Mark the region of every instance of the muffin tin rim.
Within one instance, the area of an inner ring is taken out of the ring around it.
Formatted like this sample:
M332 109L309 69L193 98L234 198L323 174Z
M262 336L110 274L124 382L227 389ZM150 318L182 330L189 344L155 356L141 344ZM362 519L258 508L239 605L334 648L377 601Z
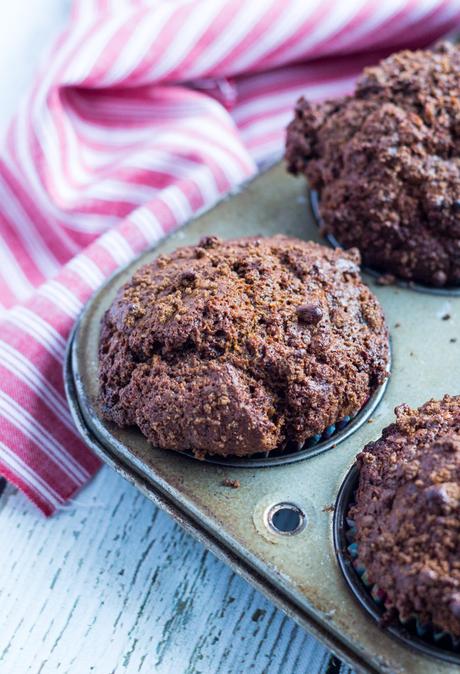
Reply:
M430 294L442 297L460 297L460 286L441 287L439 288L405 280L395 276L395 281L391 284L405 289L427 294ZM320 200L318 191L308 188L309 202L311 211L315 222L320 230L322 225L322 217L320 211ZM333 234L327 233L322 235L332 248L337 249L344 249L344 246L340 244ZM377 279L384 275L384 271L380 271L362 264L361 271Z
M411 634L401 622L393 623L384 627L380 624L384 610L378 606L371 596L352 564L352 560L347 553L347 541L345 536L346 526L346 514L359 479L359 469L355 460L347 472L338 490L335 504L333 520L333 545L338 565L348 587L357 602L370 618L383 630L406 646L427 656L453 664L460 665L460 654L429 644L422 638Z

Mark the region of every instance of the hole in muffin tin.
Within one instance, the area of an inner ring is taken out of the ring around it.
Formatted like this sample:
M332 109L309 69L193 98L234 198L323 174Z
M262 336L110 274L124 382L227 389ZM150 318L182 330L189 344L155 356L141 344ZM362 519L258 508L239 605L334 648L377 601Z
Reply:
M394 284L400 287L413 290L420 292L441 296L460 296L460 287L455 286L440 288L433 287L413 282L405 281L396 277ZM313 190L309 190L309 198L311 210L318 228L322 227L322 219L320 211L318 191ZM324 234L323 236L333 248L344 248L333 234ZM362 266L362 270L375 278L381 277L384 273L383 271L378 271L372 268L366 266Z
M358 485L359 472L356 463L349 471L342 484L338 494L334 512L333 530L334 546L340 569L352 593L361 606L367 613L383 630L409 647L426 655L459 665L460 661L460 639L454 644L450 637L442 633L438 633L426 626L422 627L413 619L404 624L397 621L383 627L382 622L384 607L378 604L371 594L371 587L366 585L353 563L353 554L352 531L351 526L347 520L347 514L354 500L354 496Z
M297 462L315 456L334 447L354 433L368 420L379 404L383 397L390 376L377 388L358 413L352 417L348 417L327 428L321 435L316 435L309 439L300 447L294 443L289 443L284 448L265 453L254 454L246 457L221 457L217 455L206 455L199 460L218 465L247 468L269 467ZM194 459L198 458L190 451L178 452ZM391 372L391 353L389 349L389 362L387 368L388 376Z
M281 502L270 507L266 514L266 524L269 529L278 534L287 536L291 536L299 533L304 530L307 522L305 513L301 508L293 503L287 502Z

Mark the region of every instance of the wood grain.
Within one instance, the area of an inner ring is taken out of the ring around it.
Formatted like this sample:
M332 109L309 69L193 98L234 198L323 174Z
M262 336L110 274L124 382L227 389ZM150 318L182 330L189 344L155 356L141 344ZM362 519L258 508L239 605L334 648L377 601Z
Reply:
M0 673L5 674L50 674L146 672L161 674L259 673L310 674L336 668L327 651L177 526L173 521L113 472L105 467L77 500L51 520L46 520L9 484L0 499L0 524L3 544L0 549Z

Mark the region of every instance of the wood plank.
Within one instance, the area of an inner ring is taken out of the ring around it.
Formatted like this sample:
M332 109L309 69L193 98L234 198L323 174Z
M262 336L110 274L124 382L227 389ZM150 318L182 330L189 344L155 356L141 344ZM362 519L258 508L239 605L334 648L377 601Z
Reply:
M0 669L2 673L46 674L84 672L155 672L159 674L193 674L253 672L293 674L325 671L329 661L328 652L182 530L174 522L116 474L105 468L77 499L51 520L46 520L9 484L0 500L0 521L3 543L0 549L0 605Z

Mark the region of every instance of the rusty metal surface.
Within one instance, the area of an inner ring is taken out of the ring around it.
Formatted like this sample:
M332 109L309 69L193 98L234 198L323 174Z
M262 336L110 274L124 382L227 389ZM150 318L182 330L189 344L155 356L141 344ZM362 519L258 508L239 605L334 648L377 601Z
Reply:
M298 463L264 468L223 467L200 462L178 454L152 448L136 431L116 429L98 419L95 403L97 392L97 348L100 320L119 287L139 265L180 245L194 243L203 235L211 233L227 238L244 235L283 233L307 239L321 240L308 208L304 182L286 175L283 167L278 165L249 184L244 190L198 218L111 279L89 304L78 326L70 355L73 374L69 395L74 414L80 414L80 425L88 441L112 465L163 506L169 505L171 514L180 520L281 605L295 618L362 671L405 674L445 674L459 670L453 666L415 653L378 628L354 600L339 571L333 550L330 505L334 502L340 485L357 452L368 442L376 438L383 427L392 421L394 405L404 402L417 406L431 397L458 393L458 370L460 341L450 341L458 336L460 317L460 298L419 293L399 287L378 287L370 276L364 276L383 305L392 335L393 373L384 396L372 419L334 449ZM274 504L287 501L299 505L307 515L307 527L296 536L281 536L266 527L265 512ZM235 479L241 483L239 489L230 489L222 484L224 478Z

